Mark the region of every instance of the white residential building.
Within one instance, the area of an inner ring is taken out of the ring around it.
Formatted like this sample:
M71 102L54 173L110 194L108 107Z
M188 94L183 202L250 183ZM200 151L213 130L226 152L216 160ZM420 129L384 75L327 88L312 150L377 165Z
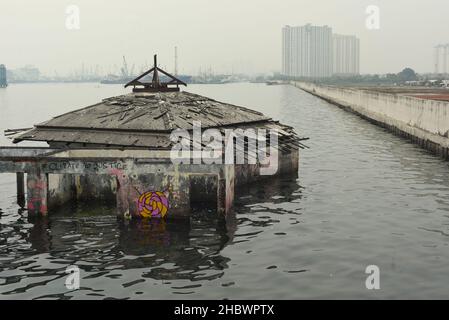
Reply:
M358 75L360 72L360 41L356 36L333 34L333 74L338 75Z
M307 24L308 25L295 27L285 26L282 31L283 53L282 74L293 77L303 77L318 78L329 77L333 74L332 28L325 26L314 26Z
M308 25L294 27L286 26L282 29L282 74L291 77L322 78L329 77L333 75L355 75L359 74L360 64L360 42L358 38L354 36L339 35L332 33L332 28L327 26L314 26L307 24Z

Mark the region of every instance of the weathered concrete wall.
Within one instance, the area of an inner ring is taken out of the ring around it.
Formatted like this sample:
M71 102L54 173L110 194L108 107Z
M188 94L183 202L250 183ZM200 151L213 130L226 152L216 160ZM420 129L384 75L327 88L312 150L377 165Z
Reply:
M177 218L188 217L190 214L190 182L188 173L161 173L150 172L146 173L137 173L129 175L116 175L118 181L117 196L118 215L128 215L132 217L145 217L141 206L145 204L145 198L150 199L156 197L156 203L162 201L161 197L167 199L166 207L168 208L166 218ZM149 211L153 212L155 208L149 207ZM153 203L146 203L150 207Z
M279 168L278 175L292 175L290 176L298 175L299 165L299 152L297 149L296 151L288 153L282 153L279 162Z
M115 177L107 175L96 175L54 174L48 174L48 207L50 210L62 206L71 201L77 200L85 202L95 202L99 201L104 202L108 202L115 201L116 197L117 186Z
M217 204L218 180L218 175L214 174L206 175L207 174L200 175L196 175L192 174L190 177L190 201L194 204L203 203Z
M86 202L97 201L107 202L115 200L117 188L116 179L109 175L94 175L91 174L87 175L79 175L75 176L75 181L76 197L78 200Z
M56 208L65 204L74 198L74 179L73 175L65 174L48 174L48 206L50 210Z
M235 165L235 185L238 186L254 183L262 181L266 179L271 179L274 177L282 176L283 175L298 176L299 164L299 150L297 149L290 152L279 152L279 157L277 165L277 172L273 175L260 175L260 164L251 164Z
M291 82L297 87L358 114L370 121L387 128L393 132L402 136L409 138L414 142L440 156L449 160L449 102L429 100L359 89L353 88L345 88L333 86L327 86L301 82Z
M261 176L261 165L197 164L174 164L163 154L155 158L114 158L125 154L118 150L101 150L101 154L96 150L71 150L61 152L64 156L56 154L46 157L31 157L18 161L13 157L0 158L0 172L23 172L28 174L27 188L28 198L28 207L31 212L46 214L49 207L52 209L73 200L88 201L103 201L116 202L118 216L123 217L163 217L174 218L190 216L191 202L197 200L199 196L217 203L218 212L226 214L232 211L235 186L253 182L263 178L270 178L274 176ZM289 153L280 153L280 158L274 158L278 169L271 174L298 173L298 149ZM125 156L138 155L147 151L132 150ZM200 190L195 199L191 199L195 189ZM107 153L107 158L98 157Z

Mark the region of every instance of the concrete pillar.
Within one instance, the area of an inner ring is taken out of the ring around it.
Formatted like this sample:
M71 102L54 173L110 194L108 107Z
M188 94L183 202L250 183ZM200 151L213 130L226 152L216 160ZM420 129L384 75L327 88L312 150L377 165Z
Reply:
M224 165L220 171L218 185L217 198L218 196L217 203L217 209L219 214L224 214L226 215L232 211L234 200L235 176L235 170L234 165Z
M17 181L17 203L21 208L25 208L25 188L24 173L22 172L18 172L16 173Z
M116 183L117 184L116 193L117 216L121 218L131 218L130 207L130 202L129 197L132 190L131 189L130 181L128 176L124 175L116 174Z
M188 218L191 213L190 186L190 176L187 174L176 173L167 177L167 184L163 183L162 182L161 189L168 188L168 192L169 209L166 217L170 219L173 218Z
M225 215L226 213L226 180L223 178L222 178L218 180L217 195L217 210L219 214L221 214Z
M47 201L48 193L48 179L47 175L39 172L27 173L27 208L30 214L38 214L47 215L48 211Z

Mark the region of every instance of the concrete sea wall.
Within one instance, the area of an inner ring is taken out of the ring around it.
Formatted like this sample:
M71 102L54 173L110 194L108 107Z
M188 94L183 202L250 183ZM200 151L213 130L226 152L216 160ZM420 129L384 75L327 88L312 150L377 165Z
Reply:
M380 92L350 88L346 88L334 86L328 86L302 82L292 82L292 85L345 109L351 111L372 122L388 129L394 133L407 138L424 148L442 157L449 161L449 102L429 100Z

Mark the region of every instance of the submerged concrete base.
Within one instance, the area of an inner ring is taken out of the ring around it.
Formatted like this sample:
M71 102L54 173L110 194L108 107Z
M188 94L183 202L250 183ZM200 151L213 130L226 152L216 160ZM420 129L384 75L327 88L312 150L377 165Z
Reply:
M46 215L48 211L55 209L73 201L92 202L115 202L118 216L128 218L134 217L138 218L147 217L142 214L141 200L146 194L155 193L162 193L156 201L157 205L161 197L167 197L167 218L186 218L190 216L191 206L191 197L195 196L199 200L216 203L218 213L225 214L232 210L234 195L234 166L225 166L216 174L206 173L202 175L184 173L175 175L163 173L133 174L128 175L117 172L106 175L44 174L27 174L27 207L30 213L34 214L39 213ZM192 195L192 186L200 184L203 188L202 193Z
M191 213L192 203L199 201L214 203L219 214L226 215L233 210L235 187L286 174L298 174L298 151L287 153L280 153L275 166L276 170L269 176L261 175L261 167L257 165L180 164L174 165L169 158L137 158L134 151L109 150L105 157L99 158L97 154L105 154L105 150L82 150L58 151L47 156L35 155L29 150L30 156L17 161L17 148L10 157L0 154L0 172L17 172L18 204L24 205L24 194L23 179L26 172L26 205L29 213L46 215L48 212L69 202L79 201L86 202L107 202L117 206L117 216L121 218L188 218Z

